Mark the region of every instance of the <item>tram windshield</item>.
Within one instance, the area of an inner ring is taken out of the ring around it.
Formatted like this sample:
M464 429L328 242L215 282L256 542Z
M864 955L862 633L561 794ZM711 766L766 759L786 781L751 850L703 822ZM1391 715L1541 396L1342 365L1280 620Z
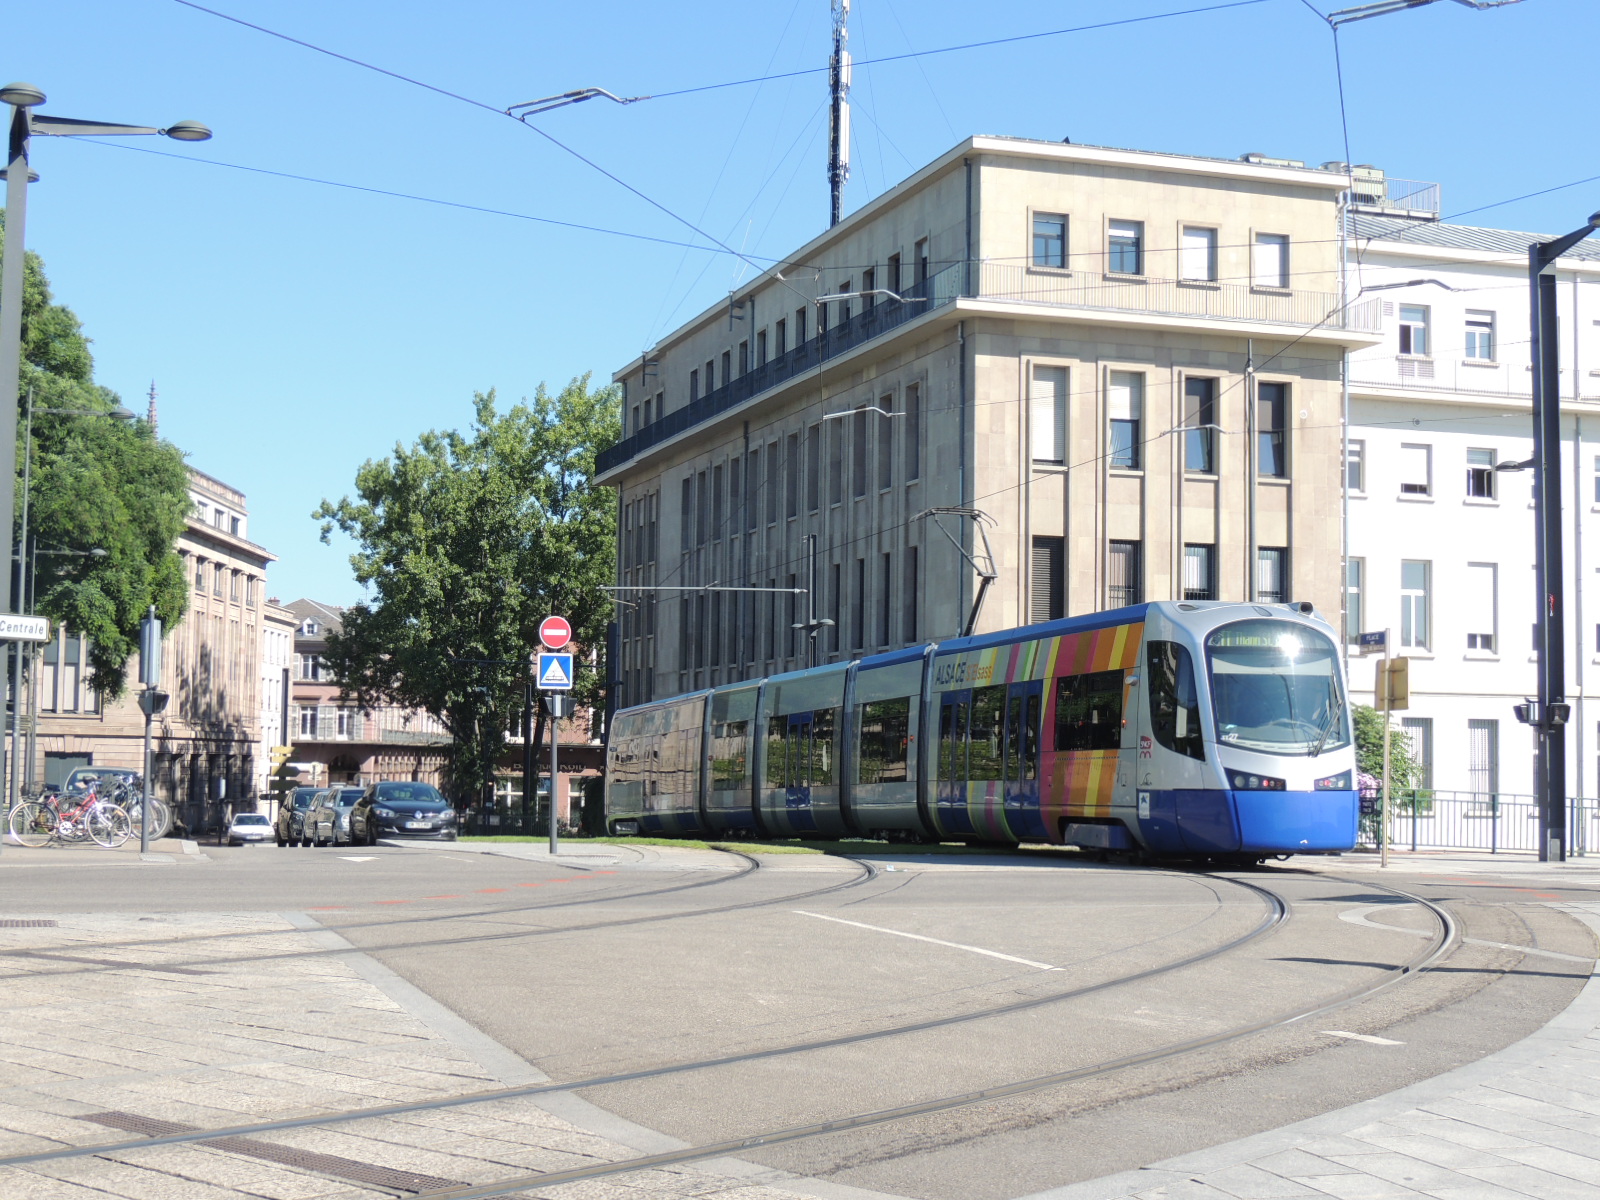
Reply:
M1350 744L1349 725L1335 648L1325 636L1306 626L1285 621L1262 619L1232 623L1214 630L1206 640L1218 741L1221 745L1281 755L1313 755Z

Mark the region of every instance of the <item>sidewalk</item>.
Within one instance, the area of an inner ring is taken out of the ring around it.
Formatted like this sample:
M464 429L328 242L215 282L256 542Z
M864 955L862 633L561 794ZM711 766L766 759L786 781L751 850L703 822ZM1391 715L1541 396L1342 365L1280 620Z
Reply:
M22 845L7 837L0 845L0 868L66 864L79 865L98 863L125 865L131 860L140 860L141 854L138 839L132 839L113 850L94 845L58 843L36 848ZM200 844L190 840L170 837L151 841L149 851L142 856L144 861L160 864L170 864L201 861L205 858Z

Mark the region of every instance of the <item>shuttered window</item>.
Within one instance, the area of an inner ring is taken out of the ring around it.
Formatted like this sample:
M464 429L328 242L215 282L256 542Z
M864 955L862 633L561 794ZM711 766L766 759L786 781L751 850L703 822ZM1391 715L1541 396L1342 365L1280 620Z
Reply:
M1181 269L1181 278L1187 281L1214 281L1217 277L1217 234L1215 229L1195 227L1185 227L1182 232Z
M1280 288L1287 288L1289 284L1289 267L1288 260L1289 240L1286 235L1266 234L1257 234L1255 238L1253 270L1254 281L1257 286Z
M1468 770L1469 788L1474 794L1474 800L1486 802L1492 799L1498 791L1498 720L1468 720Z
M1129 606L1142 602L1141 542L1133 541L1111 541L1108 548L1107 577L1108 581L1107 598L1108 606L1112 608Z
M1467 585L1462 599L1467 631L1467 649L1493 652L1496 648L1496 634L1497 568L1495 564L1469 563L1467 567Z
M1059 619L1064 616L1064 538L1035 536L1032 541L1032 556L1030 614L1030 623L1038 623Z
M1068 373L1066 368L1036 366L1033 370L1031 397L1032 457L1036 462L1061 463L1065 462L1067 393Z

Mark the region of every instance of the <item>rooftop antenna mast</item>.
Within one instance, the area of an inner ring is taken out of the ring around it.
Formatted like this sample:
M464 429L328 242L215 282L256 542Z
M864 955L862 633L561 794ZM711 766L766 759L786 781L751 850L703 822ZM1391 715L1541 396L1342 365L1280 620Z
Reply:
M150 427L152 436L156 434L157 420L157 398L158 394L154 380L152 380L148 394L147 422Z
M843 189L849 175L850 116L848 99L851 79L851 62L848 47L848 21L850 0L830 0L832 13L833 45L829 71L831 103L830 108L830 145L828 174L831 194L831 215L830 226L838 224L841 218Z

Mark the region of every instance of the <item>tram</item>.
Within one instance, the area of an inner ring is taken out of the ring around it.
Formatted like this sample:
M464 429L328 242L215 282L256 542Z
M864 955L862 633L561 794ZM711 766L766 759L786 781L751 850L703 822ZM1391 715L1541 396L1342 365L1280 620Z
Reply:
M877 837L895 841L1042 842L1122 856L1243 862L1291 854L1334 854L1353 848L1358 822L1353 731L1334 630L1309 606L1198 602L1154 602L1000 632L949 640L678 696L616 712L607 751L607 825L614 834L831 839Z

